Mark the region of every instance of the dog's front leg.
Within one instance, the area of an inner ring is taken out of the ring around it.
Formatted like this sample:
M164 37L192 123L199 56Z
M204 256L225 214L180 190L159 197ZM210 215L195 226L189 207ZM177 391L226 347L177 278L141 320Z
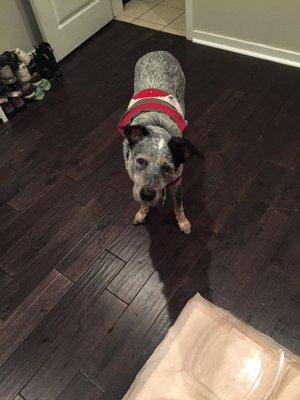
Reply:
M149 210L149 206L145 205L146 204L141 204L140 208L136 214L134 218L134 224L136 225L144 223L147 216Z
M174 187L170 186L170 190L174 205L174 211L180 230L186 234L190 234L191 232L191 225L186 216L184 210L182 202L182 185L180 182L178 185Z

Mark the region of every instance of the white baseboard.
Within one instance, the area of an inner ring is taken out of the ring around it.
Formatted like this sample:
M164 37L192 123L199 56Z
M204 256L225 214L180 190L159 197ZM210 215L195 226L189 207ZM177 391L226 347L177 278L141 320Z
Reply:
M300 68L300 53L281 49L272 47L262 44L240 40L233 38L197 30L192 30L192 38L193 42L205 45L246 55L258 58L260 58Z

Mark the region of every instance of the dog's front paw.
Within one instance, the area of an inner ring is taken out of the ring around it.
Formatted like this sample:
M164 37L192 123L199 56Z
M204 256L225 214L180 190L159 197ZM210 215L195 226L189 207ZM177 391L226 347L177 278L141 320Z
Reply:
M191 228L192 228L190 223L186 217L184 220L178 222L179 227L182 232L188 235L189 234L191 233Z
M139 211L138 211L135 216L134 219L134 225L137 225L145 223L146 216L145 215L145 214Z

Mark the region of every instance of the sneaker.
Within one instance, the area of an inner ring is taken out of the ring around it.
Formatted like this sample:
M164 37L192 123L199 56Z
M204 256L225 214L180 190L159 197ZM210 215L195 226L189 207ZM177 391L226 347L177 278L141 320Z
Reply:
M26 68L30 64L32 57L31 55L27 53L22 50L17 48L15 51L16 56L17 55L19 62L25 64Z
M37 87L35 91L35 93L34 100L39 101L43 100L45 98L45 94L42 88L38 87Z
M22 91L23 97L24 98L27 100L32 100L39 101L44 99L45 98L45 94L43 90L39 87L35 88L34 86L29 83L27 83L22 87Z
M28 70L28 69L25 64L21 63L18 68L16 72L16 75L19 81L23 83L29 82L31 79L31 75Z
M31 59L30 63L27 66L28 69L30 74L33 75L35 73L39 73L39 69L37 64L36 63L34 59Z
M18 113L26 109L26 104L23 99L21 90L15 90L13 91L8 91L7 94L8 99Z
M52 48L49 43L45 42L42 42L38 47L36 50L37 54L42 57L46 60L49 66L55 75L57 77L61 76L62 72L59 65L56 60L53 49Z
M0 68L0 83L4 84L5 85L13 84L17 82L17 79L9 65L5 65L1 67Z
M0 85L0 104L2 108L3 111L8 119L14 117L12 116L16 115L16 111L12 104L9 101L6 95L6 91Z
M18 68L19 63L17 55L14 52L10 51L4 51L0 56L0 67L3 67L9 65L12 70L13 71L15 72Z
M34 99L35 93L35 88L29 83L25 83L27 84L23 85L22 90L23 98L27 99L25 100L30 100Z
M46 79L52 83L54 83L56 79L56 77L53 71L50 67L49 62L46 57L45 57L37 52L35 52L34 59L38 67L41 77Z
M37 87L41 84L42 80L42 79L39 73L34 73L31 78L30 81L31 84L35 87Z
M41 83L39 84L39 88L40 88L45 92L49 91L51 88L51 83L46 79L42 79Z
M17 49L16 48L15 53L17 56L20 64L25 64L27 68L30 63L32 57L31 54L25 53L26 52L20 49Z

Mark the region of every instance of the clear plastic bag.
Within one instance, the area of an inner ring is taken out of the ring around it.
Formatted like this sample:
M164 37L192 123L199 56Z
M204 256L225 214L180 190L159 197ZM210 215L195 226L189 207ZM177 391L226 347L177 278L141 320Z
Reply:
M246 325L229 313L215 306L197 294L189 301L165 339L149 359L131 387L124 400L294 400L300 400L300 358L278 344L269 337Z

